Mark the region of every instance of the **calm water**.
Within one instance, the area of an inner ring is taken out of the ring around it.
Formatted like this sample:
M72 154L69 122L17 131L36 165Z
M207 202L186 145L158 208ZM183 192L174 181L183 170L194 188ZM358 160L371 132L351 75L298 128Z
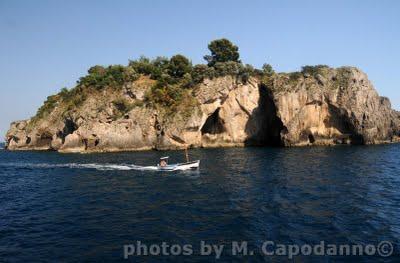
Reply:
M378 261L396 262L398 253L400 232L400 145L322 148L301 148L283 149L273 148L199 149L190 151L192 159L202 159L200 172L163 172L132 170L125 164L152 165L160 156L169 155L172 160L183 161L183 152L147 152L100 154L60 154L52 152L7 152L0 149L0 261L10 262L63 261L123 261L123 244L131 244L139 240L146 244L166 242L170 244L192 244L195 253L201 240L216 244L229 244L233 241L249 241L249 248L259 249L266 240L287 244L317 244L321 241L336 244L376 244L384 240L392 242L395 248L395 255L386 259L373 257L349 258L298 257L296 261ZM131 259L135 261L161 261L166 262L212 260L213 256L207 257L196 255L191 257L136 257ZM251 257L234 257L225 251L220 261L290 261L284 257L267 257L258 253Z

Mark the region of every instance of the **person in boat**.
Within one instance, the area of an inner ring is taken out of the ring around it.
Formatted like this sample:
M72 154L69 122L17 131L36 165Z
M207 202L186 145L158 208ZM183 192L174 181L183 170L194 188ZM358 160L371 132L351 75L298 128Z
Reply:
M160 167L164 167L167 166L168 162L168 157L162 157L161 159L160 157L160 161L159 165Z

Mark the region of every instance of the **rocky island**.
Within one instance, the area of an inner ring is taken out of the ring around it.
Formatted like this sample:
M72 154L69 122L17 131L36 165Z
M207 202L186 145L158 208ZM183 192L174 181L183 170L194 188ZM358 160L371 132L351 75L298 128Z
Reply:
M354 67L332 68L324 65L306 66L299 72L277 73L266 63L261 70L242 63L239 59L238 48L227 39L219 39L209 43L210 55L205 56L207 64L193 65L185 56L177 55L170 58L161 57L151 60L145 57L131 61L128 66L115 65L107 67L95 66L88 70L88 75L81 78L73 89L62 89L58 94L49 96L35 116L28 120L13 122L6 136L6 149L11 150L53 150L61 152L102 152L159 149L177 149L191 147L266 146L290 146L356 144L372 144L398 142L400 137L400 113L392 109L389 99L379 96L365 73Z

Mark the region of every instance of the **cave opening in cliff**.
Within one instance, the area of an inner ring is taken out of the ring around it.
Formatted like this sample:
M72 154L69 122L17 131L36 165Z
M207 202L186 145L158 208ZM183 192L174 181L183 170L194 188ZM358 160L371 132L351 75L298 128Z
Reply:
M246 125L245 130L248 135L249 136L245 142L245 146L282 146L283 144L281 137L281 133L286 129L277 114L277 109L273 97L272 93L265 85L259 85L259 97L258 106L252 113Z
M63 133L65 136L71 134L76 130L77 130L78 127L74 121L70 119L66 119L64 123L65 125L63 131Z
M342 134L337 141L342 143L356 145L361 145L365 144L364 137L358 131L352 120L352 117L348 115L348 113L342 109L330 103L328 108L330 114L330 118L324 121L325 125L328 127L334 127ZM364 113L362 119L363 121L367 118ZM361 123L360 127L364 126Z
M220 108L219 108L213 112L207 119L205 123L201 129L201 133L204 134L219 134L224 132L225 130L224 124L223 120L219 117L219 114Z
M65 118L63 130L58 132L57 135L58 137L62 139L62 143L66 142L65 141L65 137L77 130L78 128L77 124L72 120L72 119L68 118L66 120Z
M45 147L45 146L50 148L51 150L52 134L50 131L45 131L39 135L36 141L36 145L35 146L41 147Z

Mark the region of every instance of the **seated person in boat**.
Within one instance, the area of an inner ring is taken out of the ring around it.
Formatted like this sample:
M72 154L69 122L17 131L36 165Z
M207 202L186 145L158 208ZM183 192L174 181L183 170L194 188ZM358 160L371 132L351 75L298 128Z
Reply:
M160 161L159 165L160 167L164 167L167 166L168 162L167 164L168 158L169 157L162 157L161 159L160 157Z

